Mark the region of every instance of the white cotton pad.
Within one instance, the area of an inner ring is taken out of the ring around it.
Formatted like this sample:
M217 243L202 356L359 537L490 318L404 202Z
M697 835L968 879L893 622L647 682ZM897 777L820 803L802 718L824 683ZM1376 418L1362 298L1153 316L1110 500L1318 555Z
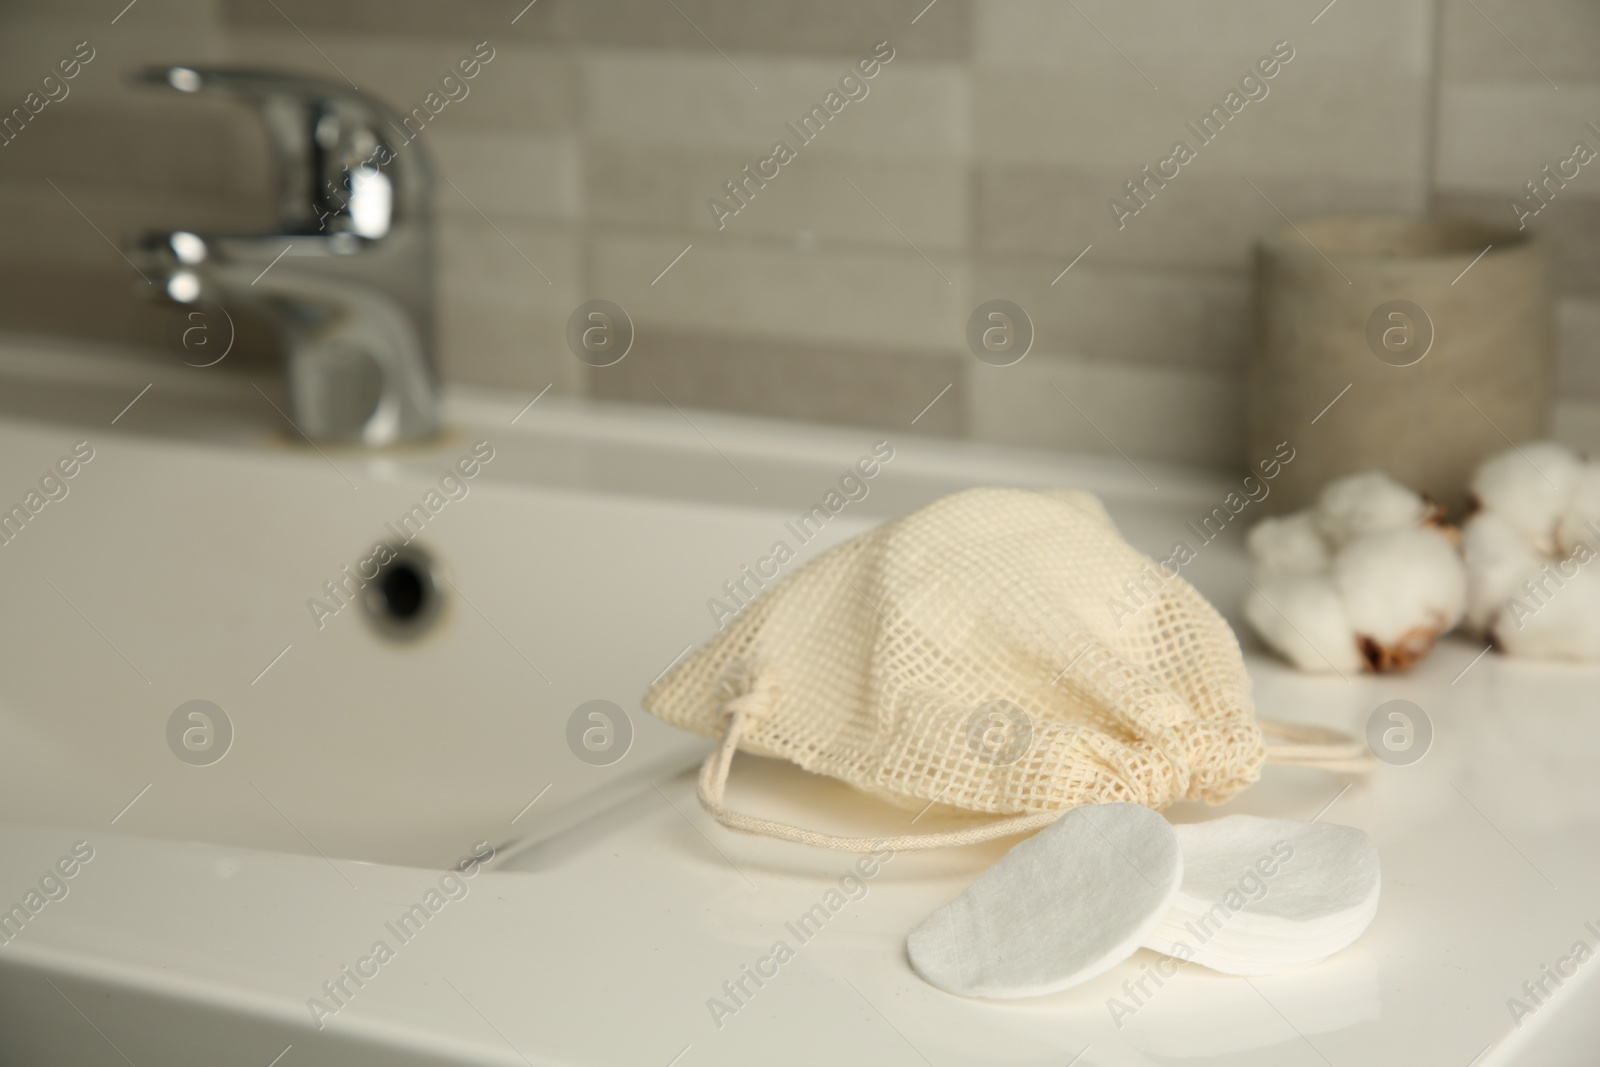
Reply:
M960 995L1010 999L1048 994L1072 987L1111 968L1135 952L1169 910L1182 882L1182 856L1176 833L1164 817L1143 805L1113 803L1078 807L1012 850L953 901L937 910L910 933L907 946L912 969L934 986Z
M1268 974L1308 965L1343 949L1360 937L1375 916L1382 883L1377 849L1368 834L1349 826L1238 815L1174 828L1183 853L1183 884L1172 905L1143 946L1229 974Z

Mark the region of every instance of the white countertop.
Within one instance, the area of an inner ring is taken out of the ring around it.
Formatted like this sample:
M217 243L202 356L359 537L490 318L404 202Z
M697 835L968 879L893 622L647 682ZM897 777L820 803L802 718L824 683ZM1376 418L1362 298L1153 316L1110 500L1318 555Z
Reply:
M80 770L52 763L51 724L126 711L159 719L192 684L145 688L85 629L65 666L40 679L55 628L72 622L59 605L27 615L40 572L57 577L147 671L163 646L94 601L94 582L115 580L117 537L145 526L180 538L182 528L128 492L112 506L86 478L56 513L52 546L0 551L9 647L0 821L0 905L8 906L81 839L96 855L0 954L0 1062L163 1063L381 1063L568 1064L1155 1064L1591 1064L1600 1045L1600 962L1590 958L1517 1025L1506 1004L1583 939L1599 951L1600 827L1600 671L1511 661L1452 637L1410 675L1346 680L1296 675L1244 638L1260 713L1361 731L1379 703L1404 697L1426 710L1436 735L1425 759L1358 779L1278 767L1226 807L1169 811L1176 821L1239 812L1350 823L1373 834L1384 864L1383 898L1375 924L1354 947L1306 971L1245 981L1187 967L1118 1028L1107 1003L1155 957L1146 952L1077 990L1018 1004L960 1000L925 985L905 963L905 933L1003 852L1006 842L892 860L805 945L785 926L820 900L855 859L729 833L699 811L688 774L699 741L640 749L637 775L613 774L558 817L512 823L500 772L411 773L408 795L439 813L423 843L408 852L404 824L375 827L373 853L417 862L360 862L361 839L317 852L263 812L206 820L192 810L221 802L154 742L105 721L122 757L97 762L94 737L79 738ZM879 435L730 418L546 403L511 425L521 403L459 393L449 412L460 433L435 449L378 457L342 451L332 461L378 499L403 499L440 456L491 428L505 461L490 469L496 489L436 540L503 629L534 654L560 635L484 585L499 551L531 552L516 508L581 516L594 506L648 525L657 511L704 533L706 559L684 563L683 590L705 584ZM1217 474L1148 467L1158 491L1112 461L1033 454L906 437L876 492L834 539L967 483L1076 484L1101 492L1132 542L1152 553L1227 488ZM49 451L87 425L118 479L260 466L259 493L300 484L311 501L345 491L318 458L241 430L219 449L165 426L188 408L176 401L111 429L101 417L0 406L0 498ZM323 643L304 639L269 693L245 684L279 645L275 604L250 645L205 690L251 713L254 745L275 744L271 722L378 654L355 625ZM861 831L891 827L908 815L777 763L740 757L731 788L745 806ZM623 661L597 656L577 691L610 673L633 693L710 625L696 602L651 630L618 634ZM386 930L442 876L423 864L530 830L530 840L502 852L404 944ZM480 629L481 701L514 686L505 714L538 717L540 693L508 651ZM1234 538L1206 548L1192 580L1235 620L1244 560ZM319 1030L306 1001L383 939L398 948ZM782 938L796 955L719 1026L707 1003ZM359 832L360 820L318 810L326 783L310 775L283 802L312 836ZM294 746L264 764L246 748L219 765L294 781ZM486 720L462 753L492 767L512 740ZM551 604L581 605L581 580L596 561L573 559L574 588L540 587ZM201 589L170 592L172 625L212 604ZM145 779L163 783L124 819L108 821ZM343 523L331 514L302 536L308 552ZM299 587L285 595L282 626L302 625ZM546 669L588 671L571 652L545 661ZM112 401L128 390L98 380L87 395ZM316 744L314 718L281 743ZM373 720L398 745L407 718ZM452 636L416 657L460 655ZM763 487L752 498L727 463ZM228 658L232 637L202 658ZM104 542L110 560L82 556Z

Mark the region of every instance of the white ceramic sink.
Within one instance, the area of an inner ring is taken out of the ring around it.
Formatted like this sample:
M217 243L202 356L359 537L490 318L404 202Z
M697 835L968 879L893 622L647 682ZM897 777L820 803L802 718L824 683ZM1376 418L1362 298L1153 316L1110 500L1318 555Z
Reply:
M1106 1003L1153 958L1144 954L1079 990L1019 1005L956 1000L919 982L903 959L905 932L1004 851L1005 843L894 860L734 1016L715 1022L707 1007L846 871L850 858L729 834L699 812L687 773L706 748L640 712L639 693L716 626L706 603L751 564L881 439L895 456L800 552L799 563L868 526L970 484L1072 485L1098 492L1133 543L1159 553L1231 488L1212 473L940 443L908 434L781 426L723 416L452 396L446 438L425 448L379 453L307 448L251 385L15 340L0 350L0 507L10 508L82 440L94 454L0 551L0 909L19 902L83 841L71 878L51 877L52 898L0 945L0 1065L19 1064L818 1064L1159 1064L1588 1064L1600 1042L1600 962L1587 962L1516 1027L1505 1002L1600 925L1600 723L1596 671L1512 663L1451 640L1410 677L1344 681L1299 677L1251 650L1260 711L1359 731L1379 703L1405 696L1430 713L1437 737L1424 760L1358 780L1277 768L1225 809L1171 811L1180 821L1242 811L1349 822L1374 834L1385 864L1380 918L1358 945L1315 969L1247 982L1189 968L1117 1028ZM306 602L352 567L480 441L494 454L417 535L444 575L442 614L427 635L404 645L384 637L354 602L319 624ZM777 764L741 760L733 785L749 806L867 829L907 817ZM604 766L578 758L568 738L573 711L593 699L618 704L634 734L624 756ZM173 711L198 699L222 708L234 737L220 761L184 761L168 741ZM1244 566L1235 531L1205 548L1185 574L1234 619ZM432 889L442 903L404 940L392 925ZM373 969L358 987L341 968Z

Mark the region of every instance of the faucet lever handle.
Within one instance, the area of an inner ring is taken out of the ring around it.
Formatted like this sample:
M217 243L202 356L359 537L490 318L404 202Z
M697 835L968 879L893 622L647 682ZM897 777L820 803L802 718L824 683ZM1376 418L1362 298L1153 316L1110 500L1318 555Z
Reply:
M290 234L351 234L374 239L384 237L404 215L423 215L429 182L428 162L420 145L411 145L394 113L380 101L354 88L311 77L259 70L172 65L144 68L134 75L135 83L164 86L182 92L224 94L253 105L262 119L274 157L279 232Z

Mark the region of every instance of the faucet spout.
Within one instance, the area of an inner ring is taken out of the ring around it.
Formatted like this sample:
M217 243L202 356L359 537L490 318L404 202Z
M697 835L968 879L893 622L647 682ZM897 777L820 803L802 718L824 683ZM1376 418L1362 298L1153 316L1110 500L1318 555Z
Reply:
M285 362L291 420L312 441L357 442L375 446L433 436L439 426L430 162L420 144L390 136L397 124L392 112L372 98L327 82L265 72L169 67L141 71L136 80L188 92L217 91L255 104L274 148L278 225L261 234L199 234L186 231L146 234L131 249L166 300L183 306L209 302L254 308L275 325Z

